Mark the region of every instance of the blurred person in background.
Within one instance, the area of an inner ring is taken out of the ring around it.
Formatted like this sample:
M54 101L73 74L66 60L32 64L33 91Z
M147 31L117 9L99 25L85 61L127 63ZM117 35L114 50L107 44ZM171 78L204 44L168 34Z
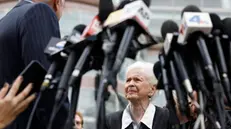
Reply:
M83 116L80 112L76 112L74 122L74 129L83 129L84 120L83 122Z
M11 88L10 87L8 83L5 83L3 87L0 91L0 129L2 129L4 128L12 122L20 113L24 111L35 98L35 94L29 95L30 92L32 88L32 84L30 84L20 93L18 93L19 88L23 80L23 78L22 77L18 77L13 84Z
M20 0L15 7L12 8L0 21L0 74L0 89L4 82L12 83L13 81L20 73L32 60L36 60L42 64L44 68L48 69L50 64L46 57L44 53L44 49L47 45L51 37L55 37L60 38L59 21L62 15L63 7L64 9L65 0ZM53 108L53 104L55 93L55 89L50 89L43 93L41 100L35 113L35 118L33 119L31 129L45 129L48 123L51 111ZM19 115L19 117L6 129L25 129L29 118L32 105L26 111ZM65 122L67 114L68 104L69 103L65 103L61 108L57 115L53 129L61 129Z

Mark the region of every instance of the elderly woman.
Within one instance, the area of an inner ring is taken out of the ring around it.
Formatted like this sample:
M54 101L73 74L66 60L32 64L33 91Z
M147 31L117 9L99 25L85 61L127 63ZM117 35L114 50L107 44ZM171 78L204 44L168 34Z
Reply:
M175 115L167 108L161 108L156 106L151 103L151 98L155 93L156 92L157 80L153 73L152 68L153 68L153 64L139 62L132 64L128 69L126 75L126 81L124 91L125 89L125 96L129 102L128 106L122 111L116 112L112 114L109 115L107 119L106 124L107 129L141 129L139 128L146 129L166 129L172 125L172 124L176 124L181 122L185 122L188 120L183 117L180 117L180 115Z

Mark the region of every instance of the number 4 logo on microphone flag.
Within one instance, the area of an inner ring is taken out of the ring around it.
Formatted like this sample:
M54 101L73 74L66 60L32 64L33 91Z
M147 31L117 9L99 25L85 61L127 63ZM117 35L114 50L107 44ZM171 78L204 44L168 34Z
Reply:
M204 20L201 19L199 15L195 15L191 18L190 19L189 21L192 22L200 24L208 24L208 22Z

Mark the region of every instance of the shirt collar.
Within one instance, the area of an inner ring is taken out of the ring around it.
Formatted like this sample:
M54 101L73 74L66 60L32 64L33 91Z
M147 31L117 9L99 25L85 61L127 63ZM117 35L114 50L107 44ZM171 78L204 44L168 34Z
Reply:
M146 125L149 129L152 129L153 121L155 115L156 107L152 104L150 103L148 106L148 107L145 112L140 122L141 122ZM133 120L129 112L130 105L129 104L123 112L122 119L122 129L124 129L128 127L133 121Z

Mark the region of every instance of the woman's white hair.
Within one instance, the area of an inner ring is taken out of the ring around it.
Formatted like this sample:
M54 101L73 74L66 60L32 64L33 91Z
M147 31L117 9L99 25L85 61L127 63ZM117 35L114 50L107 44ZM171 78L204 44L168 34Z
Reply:
M126 76L128 72L132 70L139 69L141 69L144 74L148 77L148 80L151 85L156 86L158 82L158 81L155 76L153 72L153 68L154 64L146 62L142 62L138 61L139 62L136 62L133 64L129 66L128 66L126 74Z

